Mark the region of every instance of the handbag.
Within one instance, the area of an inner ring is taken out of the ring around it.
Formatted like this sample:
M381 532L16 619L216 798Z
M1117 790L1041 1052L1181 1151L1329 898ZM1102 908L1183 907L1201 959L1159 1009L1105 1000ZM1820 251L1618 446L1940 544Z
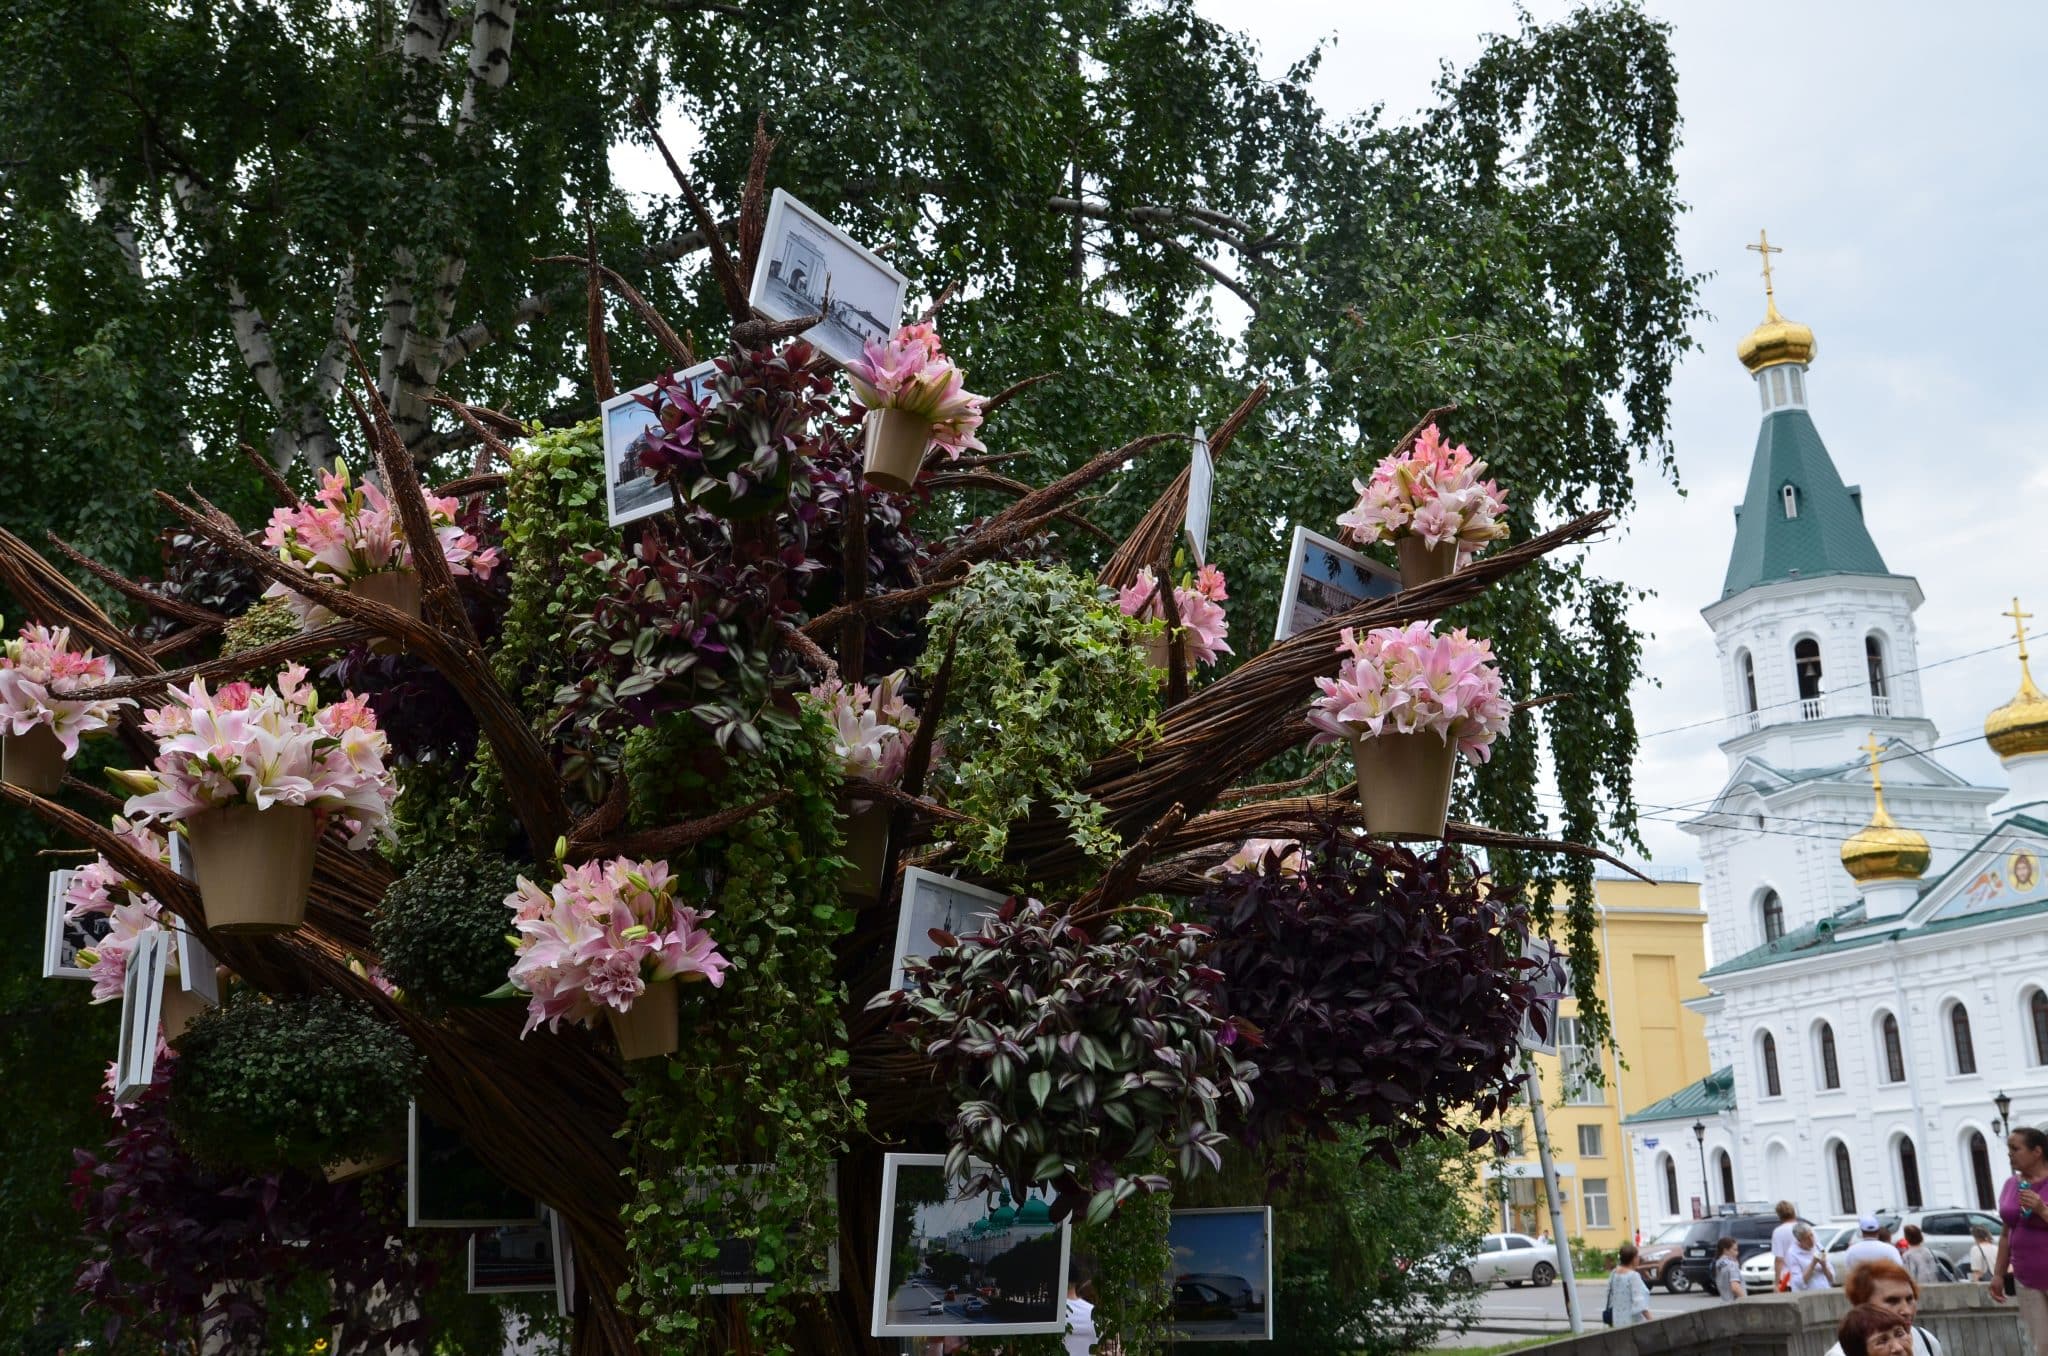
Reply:
M1610 1328L1614 1326L1613 1317L1613 1310L1611 1306L1604 1309L1602 1315L1602 1321L1605 1326Z

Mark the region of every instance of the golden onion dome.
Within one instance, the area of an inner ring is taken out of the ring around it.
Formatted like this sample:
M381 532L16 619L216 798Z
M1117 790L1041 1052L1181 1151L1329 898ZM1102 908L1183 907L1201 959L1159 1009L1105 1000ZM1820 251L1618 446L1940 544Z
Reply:
M1859 883L1919 879L1932 861L1928 841L1920 832L1896 824L1885 806L1878 763L1879 748L1873 735L1865 750L1869 754L1873 782L1874 810L1866 826L1843 843L1840 854L1844 869Z
M2024 622L2032 617L2021 609L2019 600L2015 596L2007 616L2014 619L2021 673L2020 688L2013 700L1989 713L1984 726L1986 740L2002 760L2027 755L2048 752L2048 698L2037 687L2031 677Z
M1786 320L1777 310L1774 300L1767 297L1767 314L1765 320L1740 341L1736 350L1739 359L1752 374L1769 367L1786 364L1809 365L1817 354L1817 345L1811 327Z

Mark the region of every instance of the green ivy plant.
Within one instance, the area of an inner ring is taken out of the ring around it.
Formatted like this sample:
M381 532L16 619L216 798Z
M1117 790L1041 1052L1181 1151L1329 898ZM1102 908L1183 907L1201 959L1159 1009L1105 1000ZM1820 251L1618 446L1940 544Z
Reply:
M407 1038L364 1003L330 993L271 999L245 989L193 1021L181 1041L170 1084L169 1117L178 1140L196 1160L264 1172L287 1166L309 1169L374 1154L402 1137L407 1108L424 1063Z
M1125 1199L1105 1221L1077 1226L1074 1238L1075 1253L1092 1259L1096 1296L1093 1314L1100 1349L1117 1349L1124 1356L1151 1356L1164 1348L1166 1321L1171 1314L1173 1262L1168 1233L1175 1199L1169 1192L1153 1192ZM1165 1172L1169 1161L1163 1151L1154 1153L1150 1171Z
M851 1093L842 986L834 972L833 941L853 925L838 893L842 860L836 804L841 775L829 724L812 711L788 726L764 726L761 753L728 763L700 722L673 712L627 738L623 762L638 824L667 823L683 814L706 815L780 792L784 798L673 862L681 879L709 879L710 926L733 967L704 1020L674 1057L634 1067L623 1134L632 1145L625 1223L632 1273L624 1298L652 1348L707 1349L714 1335L712 1301L692 1292L716 1265L721 1238L737 1238L750 1246L763 1295L744 1309L759 1350L784 1351L838 1233L837 1203L828 1190L831 1170L863 1123L863 1108ZM752 1165L768 1170L735 1174L719 1170Z
M950 804L974 818L956 834L969 869L1000 877L1010 828L1040 804L1050 804L1068 823L1075 843L1099 861L1113 860L1121 845L1098 804L1077 789L1092 760L1150 725L1155 715L1156 684L1136 638L1135 624L1119 612L1107 590L1066 568L1007 562L977 564L960 587L942 596L931 608L927 628L934 639L920 662L920 675L929 682L951 648L954 658L943 734L945 754L940 783Z
M516 890L520 869L503 858L466 847L444 847L420 861L388 888L373 924L373 941L385 975L411 1001L430 1011L478 1001L504 985L513 954L505 941L510 915L504 900Z
M493 659L497 679L518 698L529 719L540 725L553 706L556 689L578 676L568 633L577 615L588 612L604 591L604 574L584 558L589 549L611 545L617 534L607 521L603 448L599 422L593 419L560 430L541 430L512 448L513 460L508 474L503 549L513 582L511 600Z

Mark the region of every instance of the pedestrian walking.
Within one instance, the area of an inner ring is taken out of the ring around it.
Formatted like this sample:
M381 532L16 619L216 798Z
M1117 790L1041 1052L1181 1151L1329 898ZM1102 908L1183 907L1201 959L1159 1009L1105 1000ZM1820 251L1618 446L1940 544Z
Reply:
M1882 1228L1878 1219L1871 1215L1863 1215L1857 1220L1861 1237L1849 1245L1843 1261L1843 1275L1852 1274L1859 1264L1874 1261L1884 1261L1897 1264L1899 1259L1898 1249L1881 1238Z
M1818 1246L1811 1226L1802 1222L1795 1224L1793 1246L1786 1258L1788 1289L1795 1292L1832 1289L1837 1279L1826 1253Z
M1623 1244L1617 1255L1617 1263L1608 1279L1603 1320L1611 1327L1633 1326L1651 1320L1648 1288L1635 1266L1639 1251L1634 1244Z
M1722 1301L1731 1303L1746 1297L1746 1288L1742 1282L1738 1242L1733 1236L1724 1236L1718 1240L1712 1271L1715 1291Z
M1969 1279L1975 1284L1988 1284L1993 1273L1996 1246L1988 1229L1980 1224L1970 1228L1974 1242L1967 1256L1970 1273Z
M1914 1356L1944 1356L1942 1346L1932 1333L1916 1325L1921 1290L1910 1275L1897 1263L1873 1261L1857 1268L1842 1287L1851 1307L1869 1305L1888 1311L1911 1328L1911 1351ZM1825 1356L1848 1356L1839 1342Z
M2048 1134L2032 1126L2013 1129L2007 1140L2009 1162L2014 1174L2002 1186L1998 1209L2005 1226L1991 1271L1990 1294L1994 1301L2002 1302L2010 1295L2015 1301L2034 1352L2048 1356L2048 1201L2044 1201L2044 1191L2048 1191Z
M1899 1262L1917 1285L1937 1284L1941 1281L1940 1267L1933 1253L1926 1245L1923 1231L1917 1225L1907 1224L1903 1230L1904 1247Z
M1797 1211L1790 1201L1780 1200L1775 1208L1779 1222L1771 1235L1771 1249L1773 1257L1773 1284L1776 1289L1783 1290L1788 1288L1786 1281L1786 1257L1793 1245L1793 1236L1797 1221Z

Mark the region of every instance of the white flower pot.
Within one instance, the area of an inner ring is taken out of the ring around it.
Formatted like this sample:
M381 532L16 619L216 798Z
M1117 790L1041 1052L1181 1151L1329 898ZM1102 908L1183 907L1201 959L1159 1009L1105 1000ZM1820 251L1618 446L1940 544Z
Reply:
M1170 667L1170 637L1163 631L1158 634L1144 636L1143 640L1149 664L1155 669L1165 673Z
M1359 797L1368 832L1375 838L1398 840L1440 840L1444 832L1457 755L1455 747L1433 733L1387 734L1375 737L1358 737L1353 742Z
M909 491L917 480L924 456L931 443L932 424L919 416L897 409L869 411L865 422L864 479L885 490L901 493Z
M349 582L347 591L355 596L391 607L413 618L422 616L422 592L419 576L411 570L392 570L362 576ZM370 642L371 651L380 654L394 654L404 652L402 640L380 636Z
M627 1061L669 1055L679 1047L679 1024L677 995L678 981L670 980L649 983L625 1013L606 1007L606 1016L618 1045L621 1058Z

